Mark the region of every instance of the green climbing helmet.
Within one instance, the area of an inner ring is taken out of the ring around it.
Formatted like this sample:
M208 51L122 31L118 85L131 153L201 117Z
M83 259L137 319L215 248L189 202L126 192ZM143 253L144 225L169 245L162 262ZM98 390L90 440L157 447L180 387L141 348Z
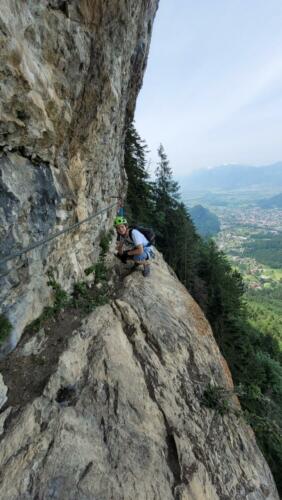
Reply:
M117 216L114 220L114 225L115 227L119 225L125 224L127 225L128 223L126 218L122 216Z

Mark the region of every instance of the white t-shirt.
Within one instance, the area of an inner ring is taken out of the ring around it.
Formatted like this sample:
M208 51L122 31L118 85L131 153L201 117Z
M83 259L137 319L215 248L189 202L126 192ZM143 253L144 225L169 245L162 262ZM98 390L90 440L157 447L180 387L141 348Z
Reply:
M143 245L143 247L147 246L149 243L149 242L145 236L139 231L137 229L133 229L131 232L131 238L135 246L142 245Z

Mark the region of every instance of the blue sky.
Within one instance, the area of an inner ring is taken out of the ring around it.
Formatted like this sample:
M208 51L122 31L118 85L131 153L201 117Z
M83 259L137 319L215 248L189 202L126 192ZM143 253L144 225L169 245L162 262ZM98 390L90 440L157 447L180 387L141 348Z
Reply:
M156 150L162 142L175 175L185 175L193 170L228 163L259 165L273 163L282 159L282 0L161 0L155 21L149 58L142 89L138 98L135 119L138 132L147 143L151 151L152 165L156 160Z

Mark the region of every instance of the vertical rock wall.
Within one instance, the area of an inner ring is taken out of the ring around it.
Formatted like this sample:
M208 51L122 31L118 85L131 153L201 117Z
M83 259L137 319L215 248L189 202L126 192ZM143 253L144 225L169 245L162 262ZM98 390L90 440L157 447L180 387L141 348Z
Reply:
M134 110L136 97L141 85L149 47L153 20L159 0L50 0L36 1L2 0L0 17L0 259L37 241L112 204L116 200L110 197L124 193L125 181L122 165L125 123ZM0 266L0 312L8 316L13 325L13 344L17 341L25 325L39 315L50 296L46 274L52 268L56 278L65 288L70 288L73 281L83 275L83 270L97 258L99 238L102 231L110 228L115 207L93 220L41 247Z

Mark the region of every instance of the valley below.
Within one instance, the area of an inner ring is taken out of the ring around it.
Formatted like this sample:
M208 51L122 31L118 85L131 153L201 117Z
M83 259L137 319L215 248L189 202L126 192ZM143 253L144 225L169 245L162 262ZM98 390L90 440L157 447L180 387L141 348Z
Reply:
M233 264L241 273L248 288L253 289L262 289L272 287L282 282L282 250L281 246L282 238L282 210L278 209L270 209L235 207L236 208L213 209L220 219L221 229L215 239L220 250L224 251Z
M201 204L217 215L220 222L220 232L213 236L219 249L226 255L233 268L239 271L242 276L245 286L245 295L247 314L250 324L258 330L275 338L278 342L282 351L282 310L281 306L282 298L282 208L262 208L257 204L266 194L262 192L224 192L218 193L185 193L185 199L189 199L189 206Z
M238 207L216 211L221 223L221 230L215 239L219 248L226 254L233 267L241 273L246 289L245 295L248 319L252 326L265 334L277 339L282 352L282 310L281 306L282 300L282 210L278 209L242 208Z

